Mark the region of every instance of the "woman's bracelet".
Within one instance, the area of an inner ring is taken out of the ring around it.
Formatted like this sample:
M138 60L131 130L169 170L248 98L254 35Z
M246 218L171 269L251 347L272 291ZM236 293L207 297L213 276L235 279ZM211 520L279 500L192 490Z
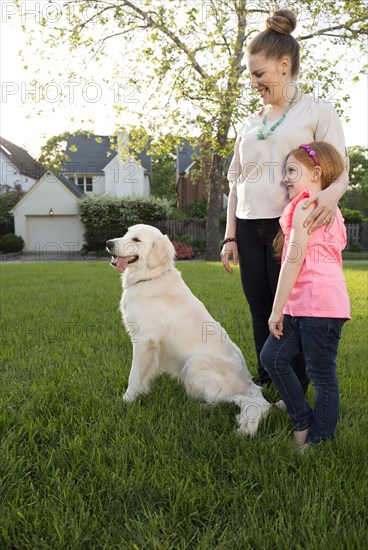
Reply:
M233 237L228 237L230 238L226 238L222 241L222 245L224 245L229 242L233 242L237 243L237 239Z

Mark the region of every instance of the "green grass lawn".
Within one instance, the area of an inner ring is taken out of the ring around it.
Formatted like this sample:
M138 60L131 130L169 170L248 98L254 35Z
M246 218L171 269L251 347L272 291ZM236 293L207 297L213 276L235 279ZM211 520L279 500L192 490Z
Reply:
M341 413L336 438L324 447L302 455L295 453L287 413L273 410L253 441L236 434L236 405L223 404L211 408L186 396L180 384L164 376L154 383L150 394L129 405L122 402L131 362L131 346L122 326L118 306L121 292L120 277L106 262L1 265L1 301L2 337L0 433L1 441L0 474L0 549L159 549L229 550L288 549L367 549L368 443L367 310L367 264L346 264L345 269L354 319L345 325L339 355L339 377L341 385ZM252 375L256 373L249 312L241 291L238 269L231 277L219 265L198 262L178 264L186 282L242 349ZM267 389L264 396L273 402L278 398L275 390Z

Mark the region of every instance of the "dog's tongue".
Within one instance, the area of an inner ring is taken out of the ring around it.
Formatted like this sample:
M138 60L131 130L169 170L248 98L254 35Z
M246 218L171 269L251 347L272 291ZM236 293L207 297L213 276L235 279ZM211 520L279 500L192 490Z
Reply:
M129 257L118 257L116 263L116 268L122 273L124 272L128 265Z

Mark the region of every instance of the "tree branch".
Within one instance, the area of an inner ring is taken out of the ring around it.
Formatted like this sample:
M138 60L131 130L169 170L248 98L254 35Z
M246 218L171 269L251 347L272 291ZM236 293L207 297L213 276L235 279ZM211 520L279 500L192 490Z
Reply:
M222 39L229 56L230 58L232 54L231 49L226 37L225 33L224 33L220 35ZM211 1L212 12L215 13L216 20L217 24L219 23L216 9L212 0Z
M125 34L129 33L131 29L127 29L127 30L112 34L100 39L96 44L97 48L98 49L96 51L90 50L93 54L89 61L87 62L86 66L88 66L91 62L98 54L101 50L105 42L111 38Z
M85 21L79 26L80 30L83 30L88 24L89 23L97 17L99 16L106 11L113 9L114 9L114 7L113 5L109 5L109 6L104 8Z
M194 55L184 43L165 25L155 21L150 14L142 10L137 6L128 0L122 0L123 4L131 9L138 14L146 21L148 26L156 29L160 31L172 40L180 50L186 54L191 63L194 68L200 75L204 79L208 78L208 74L206 72L199 64Z
M174 81L174 84L170 87L172 88L167 101L166 104L167 107L169 104L175 89L176 84L181 76L181 75L186 69L189 65L184 65L180 71L178 73Z
M326 33L322 35L325 36L336 38L339 39L347 40L351 38L349 35L347 35L341 34L343 35L335 34Z
M236 13L237 15L237 35L235 44L234 49L234 67L239 75L239 70L241 66L241 62L243 55L242 49L245 39L245 34L246 20L244 15L244 11L246 8L246 0L242 0Z
M341 29L352 30L351 26L356 23L360 23L365 21L368 20L368 16L365 17L353 20L351 20L343 24L338 25L315 31L315 32L308 35L302 36L297 38L298 41L306 40L311 38L329 33L329 32ZM366 34L365 31L364 34Z

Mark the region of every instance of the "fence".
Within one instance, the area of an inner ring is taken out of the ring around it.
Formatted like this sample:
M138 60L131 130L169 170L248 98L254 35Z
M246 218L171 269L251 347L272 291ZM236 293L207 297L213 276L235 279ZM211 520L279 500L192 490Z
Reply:
M168 235L171 240L183 240L185 243L190 244L202 242L206 242L206 224L205 220L197 220L187 219L185 220L164 220L155 222L154 225L164 233ZM361 244L363 250L368 250L368 226L367 222L362 224L346 224L347 234L347 249L349 249L356 244ZM225 227L223 223L221 223L219 233L219 243L223 238Z
M360 224L346 224L347 236L347 249L349 249L354 245L359 243L360 241Z
M157 221L153 224L164 233L168 235L171 240L183 240L186 244L191 244L195 242L206 242L206 220L198 220L186 219L184 220L167 220ZM224 224L220 223L219 236L219 240L220 242L223 238L225 228Z

